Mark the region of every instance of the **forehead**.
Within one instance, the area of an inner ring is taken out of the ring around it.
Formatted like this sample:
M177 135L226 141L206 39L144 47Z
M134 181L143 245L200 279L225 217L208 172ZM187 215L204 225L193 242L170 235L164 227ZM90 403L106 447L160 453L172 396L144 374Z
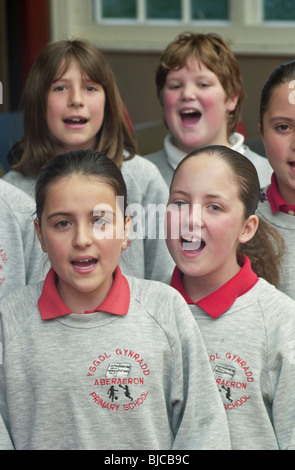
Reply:
M57 69L56 73L55 78L56 79L60 78L72 69L76 69L80 72L81 76L87 76L87 73L83 68L76 58L69 56L69 57L62 59L62 60L58 66Z
M216 155L209 155L204 153L197 156L189 158L181 164L175 175L172 185L171 190L177 190L181 188L194 193L203 192L214 193L214 191L221 190L225 193L231 193L236 195L238 191L237 183L232 169L226 162Z
M287 105L289 104L295 111L295 102L294 97L295 93L295 89L294 85L293 87L291 82L287 82L281 84L274 88L274 89L271 95L269 103L269 109L274 109L281 105Z
M47 207L56 204L60 205L62 203L72 204L73 206L78 202L84 202L96 200L105 200L109 202L116 199L116 194L111 184L99 176L93 175L87 175L77 174L73 174L61 177L51 183L47 190L45 203Z

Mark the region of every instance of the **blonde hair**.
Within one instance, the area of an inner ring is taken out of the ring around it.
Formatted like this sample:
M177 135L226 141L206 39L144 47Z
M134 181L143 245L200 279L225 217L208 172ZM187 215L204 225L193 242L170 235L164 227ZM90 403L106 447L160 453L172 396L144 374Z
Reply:
M167 76L170 71L179 69L188 66L191 58L195 58L200 63L202 63L217 76L226 94L227 99L234 95L238 95L238 101L234 111L229 114L227 133L229 138L235 132L237 125L241 117L241 111L244 95L242 79L238 63L233 53L223 38L216 34L195 34L191 32L181 33L173 42L168 45L163 54L156 72L156 84L158 97L162 105L162 95Z
M125 109L111 68L104 56L96 47L87 41L77 40L62 40L47 46L38 57L31 70L27 79L22 99L22 104L24 115L24 136L13 149L9 158L9 162L13 169L27 175L36 175L44 164L54 156L55 142L49 131L46 120L47 97L51 84L65 73L73 59L77 61L83 73L90 77L95 83L99 83L105 91L106 99L103 124L97 136L97 146L95 150L102 151L120 167L123 160L123 153L125 149L129 154L130 158L136 154L136 144L126 121Z

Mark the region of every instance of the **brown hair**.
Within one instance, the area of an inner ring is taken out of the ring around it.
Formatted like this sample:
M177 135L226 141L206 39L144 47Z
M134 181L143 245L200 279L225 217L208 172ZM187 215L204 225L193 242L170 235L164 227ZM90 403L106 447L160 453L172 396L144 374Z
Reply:
M285 245L283 239L276 229L260 218L258 228L253 238L247 242L239 245L237 253L237 257L244 255L248 256L251 262L252 269L255 273L277 287L279 286L281 272L282 258L284 253ZM260 198L260 185L256 169L250 160L244 156L228 147L219 145L213 145L198 149L192 152L183 159L178 166L173 176L187 159L201 155L212 156L222 159L231 169L239 191L239 197L244 206L244 218L246 219L255 214ZM173 182L172 178L171 187Z
M268 108L270 100L275 89L279 86L283 84L287 83L295 78L295 60L286 62L279 66L271 73L262 90L260 102L260 126L262 134L263 132L263 121L264 115Z
M185 33L181 33L173 42L168 45L163 54L156 72L156 84L158 97L162 105L162 94L168 73L172 70L179 69L188 65L191 58L197 59L199 63L203 63L206 67L216 74L221 84L225 91L227 99L236 94L239 96L235 110L230 113L228 121L227 132L229 137L234 133L241 116L241 109L244 98L242 79L238 63L233 53L223 38L216 34L196 34L189 32Z
M55 156L46 163L40 171L37 179L35 191L36 211L37 219L41 225L41 218L45 203L48 190L52 184L65 177L74 174L79 174L85 176L95 176L109 184L112 188L117 196L123 197L124 205L122 208L126 214L127 202L127 188L121 172L116 164L103 153L91 150L78 150Z
M22 99L22 105L24 113L24 137L16 145L9 158L9 162L13 169L27 175L36 175L45 163L54 156L55 141L48 128L46 118L47 99L50 86L57 78L63 75L68 68L72 60L76 60L80 67L82 72L89 76L91 80L101 85L105 91L106 99L103 124L97 136L97 150L102 151L120 167L123 159L123 151L127 150L132 158L136 152L136 144L126 121L124 113L124 106L112 70L102 53L93 45L87 41L77 40L62 40L47 46L38 57L31 70L27 79Z

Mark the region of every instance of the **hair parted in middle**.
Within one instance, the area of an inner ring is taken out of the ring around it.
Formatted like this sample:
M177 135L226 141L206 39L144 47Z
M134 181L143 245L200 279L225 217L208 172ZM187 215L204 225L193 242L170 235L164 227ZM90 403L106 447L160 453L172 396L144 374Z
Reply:
M11 153L9 160L10 166L26 175L36 175L40 169L48 160L54 156L54 140L49 131L46 121L47 99L50 86L66 72L73 60L77 62L81 70L82 74L86 74L89 78L103 87L106 99L103 124L97 136L97 150L102 151L120 167L125 149L132 158L136 153L136 144L126 120L126 110L122 101L114 75L110 66L101 51L95 46L87 41L75 39L76 40L62 40L48 45L41 53L33 65L26 81L21 104L24 114L24 137L20 140Z
M75 174L85 176L96 177L101 180L110 185L114 191L115 195L123 197L124 205L122 209L126 215L127 201L127 190L125 182L121 172L117 165L109 158L105 154L101 152L88 149L89 150L78 150L55 156L42 167L38 176L35 189L36 215L39 222L41 225L41 218L46 198L46 194L50 186L62 178Z

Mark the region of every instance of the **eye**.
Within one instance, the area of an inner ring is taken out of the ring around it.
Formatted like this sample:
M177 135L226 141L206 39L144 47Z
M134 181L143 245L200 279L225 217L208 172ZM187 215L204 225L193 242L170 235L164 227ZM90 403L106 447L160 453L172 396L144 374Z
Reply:
M178 208L180 209L185 207L189 207L189 204L183 201L175 201L173 204Z
M171 82L167 84L167 88L170 90L178 89L181 88L181 83L175 82Z
M95 229L103 232L107 230L110 226L110 220L104 217L95 217L97 218L93 219L93 222L92 222Z
M281 124L277 126L276 125L276 129L279 131L284 132L290 129L290 126L287 124Z
M215 204L211 204L207 207L213 212L221 212L222 210L222 209L219 205Z
M70 226L70 222L66 220L61 220L57 222L53 225L57 228L60 229L64 229L69 227Z
M57 85L53 87L53 91L58 91L56 92L64 91L66 89L65 85Z
M86 88L86 90L91 92L93 91L97 91L98 88L96 86L92 85L87 85Z
M167 207L167 212L171 211L184 213L185 211L189 211L189 204L183 201L177 201L179 200L171 202L170 202Z
M97 217L97 218L93 220L93 223L96 225L104 225L108 222L107 221L105 218Z

